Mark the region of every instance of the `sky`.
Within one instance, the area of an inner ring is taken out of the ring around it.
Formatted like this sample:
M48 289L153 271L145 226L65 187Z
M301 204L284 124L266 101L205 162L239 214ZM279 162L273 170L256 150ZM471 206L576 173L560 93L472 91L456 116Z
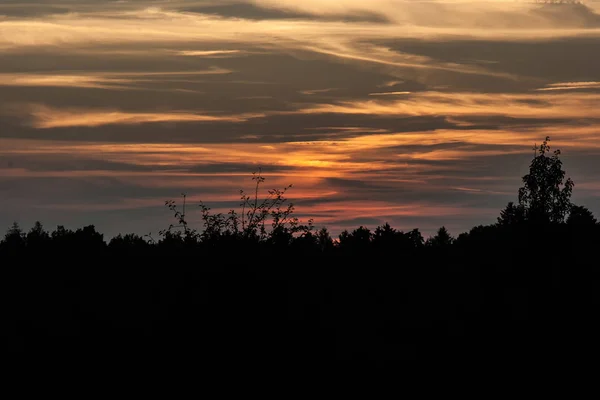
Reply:
M252 190L252 172L262 169L265 190L294 184L288 195L301 219L314 218L317 227L327 226L334 234L363 225L372 229L386 222L403 231L418 228L428 236L444 224L455 236L477 225L493 223L507 202L514 201L537 144L550 135L552 148L560 148L567 175L575 181L573 201L600 214L600 2L588 1L578 5L552 5L521 1L395 0L145 0L113 1L85 0L0 0L0 226L8 227L15 220L28 229L38 219L50 230L61 224L72 229L92 224L109 238L119 233L154 234L173 222L164 202L187 194L190 225L201 228L197 204L202 201L218 213L239 206L239 189Z

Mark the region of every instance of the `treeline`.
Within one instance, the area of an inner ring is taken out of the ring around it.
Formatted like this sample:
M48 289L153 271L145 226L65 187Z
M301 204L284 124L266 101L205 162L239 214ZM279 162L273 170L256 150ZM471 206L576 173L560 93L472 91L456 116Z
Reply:
M361 226L351 231L344 231L334 240L325 227L315 232L308 230L299 235L294 235L288 230L271 231L265 234L264 238L250 237L225 231L208 237L202 234L187 234L182 231L166 232L157 240L147 236L143 237L136 234L117 235L107 242L93 225L73 230L59 226L52 232L45 230L39 221L26 233L16 223L11 226L0 243L0 257L36 255L60 255L67 256L71 253L85 252L89 256L200 256L204 254L231 251L226 257L235 257L237 251L273 252L290 254L319 255L388 256L392 254L404 257L418 254L422 255L444 251L480 251L482 246L508 250L525 247L549 235L559 240L562 249L575 248L579 251L584 251L586 245L600 244L600 224L587 208L574 205L564 223L530 223L527 219L513 221L512 204L502 211L497 224L477 226L455 238L443 225L433 236L425 239L418 228L405 232L396 229L386 223L373 230Z
M254 175L256 186L252 196L241 193L241 210L217 215L201 203L203 229L195 230L187 223L185 196L182 203L165 202L176 220L156 237L121 234L108 241L91 226L72 231L60 227L49 233L39 223L25 233L15 224L0 243L0 288L5 344L9 350L22 352L60 349L61 354L82 352L86 354L149 357L153 360L193 359L199 363L237 362L317 363L326 360L344 360L453 362L457 360L499 363L503 361L559 362L600 355L600 272L597 249L600 244L600 225L588 208L570 203L574 183L565 177L558 151L550 152L547 138L532 161L516 200L500 211L496 224L476 227L454 238L444 227L427 240L417 229L403 233L386 224L371 231L364 227L344 232L334 241L326 229L316 230L312 221L302 224L294 215L294 206L285 199L287 189L269 191L263 200L257 195L264 178L258 173Z

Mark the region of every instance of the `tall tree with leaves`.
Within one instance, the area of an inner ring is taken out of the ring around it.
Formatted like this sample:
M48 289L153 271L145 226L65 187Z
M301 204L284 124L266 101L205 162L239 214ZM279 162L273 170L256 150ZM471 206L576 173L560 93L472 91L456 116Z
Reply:
M546 137L543 143L536 149L536 153L530 165L529 173L522 177L524 186L520 188L518 198L520 206L525 210L528 221L538 223L562 223L571 207L571 196L574 183L570 178L565 179L565 172L562 167L562 162L559 158L561 153L558 149L551 153L549 144L550 138Z

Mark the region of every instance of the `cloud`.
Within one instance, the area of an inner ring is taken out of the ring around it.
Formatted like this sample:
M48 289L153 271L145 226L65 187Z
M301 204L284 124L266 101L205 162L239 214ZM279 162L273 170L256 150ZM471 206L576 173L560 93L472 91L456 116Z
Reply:
M216 3L206 2L202 2L192 5L183 3L183 5L173 4L171 8L178 11L205 14L217 15L228 18L235 18L255 20L278 20L301 19L315 19L327 21L338 20L351 21L356 22L360 21L373 22L386 22L387 20L381 15L369 12L358 13L350 15L347 13L338 14L332 13L324 15L311 13L285 8L279 8L265 7L260 4L255 4L251 2L243 2L242 0L226 2L222 0Z
M303 90L299 92L302 94L307 95L311 95L323 93L326 93L337 90L335 89L337 88L324 88L326 89L321 89Z
M0 86L33 87L62 87L108 89L116 90L131 89L135 89L132 85L137 83L154 81L168 77L177 76L218 75L230 74L234 71L216 67L213 67L205 70L187 71L170 71L158 72L154 71L142 72L99 72L87 71L80 73L59 72L51 73L47 72L29 73L0 73Z
M378 85L378 87L385 87L389 88L405 83L405 81L397 80L391 80L393 81L388 81L382 84Z
M519 118L600 118L600 109L596 106L600 100L600 93L547 94L511 93L478 93L468 92L462 93L428 91L414 93L400 99L391 101L364 101L360 100L339 102L334 104L319 104L298 110L297 113L315 114L326 113L341 114L415 116L440 115L451 116L505 116Z
M549 84L545 87L536 89L538 91L547 91L566 90L570 90L593 89L600 89L600 82L596 82L592 81L593 82L562 82Z
M388 96L403 95L407 95L412 93L413 92L405 91L397 91L393 92L381 92L369 93L369 96Z
M103 43L116 45L124 41L134 43L212 43L251 43L279 47L293 47L307 46L316 42L351 43L385 39L415 38L422 39L439 39L445 37L454 39L477 38L512 40L528 40L536 38L570 37L579 35L598 36L600 29L588 27L560 29L560 21L540 22L548 20L543 17L537 18L529 14L532 5L503 2L479 4L451 4L436 2L376 1L371 2L351 1L339 2L319 1L297 2L297 1L260 1L263 6L283 8L305 8L315 14L366 10L388 16L396 16L396 24L386 24L371 22L350 22L307 20L241 20L237 18L224 18L201 14L180 12L175 9L157 7L121 9L104 6L100 12L89 9L80 13L48 16L37 19L4 21L0 26L0 47L7 49L26 46L53 46L86 45ZM398 19L398 15L405 15L404 19ZM515 24L515 18L521 22Z
M264 109L260 112L234 114L200 111L150 111L128 112L114 109L70 108L63 109L34 104L24 107L12 106L12 114L29 116L32 126L40 129L77 126L92 127L107 125L126 125L146 123L177 122L220 122L239 123L258 118L266 119L279 116L330 114L342 114L381 117L414 117L443 116L451 118L460 117L502 117L532 119L549 119L600 118L600 111L597 106L600 101L600 93L499 93L447 92L425 91L412 93L390 93L396 95L393 100L359 100L339 101L334 103L298 104L296 109L290 111L272 110ZM386 93L378 96L388 97Z
M223 53L237 51L243 45L269 52L285 52L299 58L311 55L374 69L393 78L409 79L424 83L440 81L451 75L473 75L486 77L490 79L518 81L522 76L491 68L491 64L468 62L449 62L431 57L399 51L382 43L406 39L431 40L486 40L523 41L571 37L599 37L600 29L590 27L561 29L558 22L540 24L537 18L530 17L531 5L496 2L484 5L393 1L363 2L356 1L336 2L311 1L305 2L254 2L261 7L287 9L299 7L310 13L341 13L372 12L395 17L393 24L358 21L350 22L309 20L251 20L177 11L178 3L152 3L159 6L140 8L151 3L130 3L127 7L91 6L79 13L49 16L25 20L11 20L0 23L0 48L6 51L17 52L30 47L55 47L57 51L72 53L88 51L92 47L121 47L126 44L130 47L150 46L154 48L168 46L175 54L201 57L230 57L241 53ZM497 25L495 21L514 21L516 16L524 16L522 25ZM194 47L209 45L212 49L190 50ZM235 46L237 49L213 48L222 45ZM471 22L486 20L482 27ZM442 17L451 19L452 23L438 20Z
M182 56L202 57L217 58L231 56L236 56L245 53L240 50L183 50L175 53Z
M68 74L37 74L15 73L0 73L0 86L22 86L45 87L70 87L85 88L108 89L113 89L126 88L128 84L133 83L132 79L119 78L107 76L87 74L82 75Z
M98 127L108 125L134 125L146 123L191 122L222 122L237 123L244 122L251 118L261 117L255 114L237 115L209 115L184 111L162 112L127 112L116 110L100 110L81 108L59 109L37 104L25 106L25 112L31 119L30 124L38 129L81 127ZM22 114L23 111L16 111ZM13 110L18 109L16 106Z
M485 27L493 29L507 28L514 29L534 29L556 27L600 27L600 18L593 9L582 5L559 9L531 3L519 3L503 0L491 0L475 3L471 1L453 0L427 1L393 0L374 0L367 2L356 0L333 1L307 0L300 2L292 0L251 0L255 4L272 9L309 13L313 15L354 15L362 13L372 13L395 23L403 25L449 27Z

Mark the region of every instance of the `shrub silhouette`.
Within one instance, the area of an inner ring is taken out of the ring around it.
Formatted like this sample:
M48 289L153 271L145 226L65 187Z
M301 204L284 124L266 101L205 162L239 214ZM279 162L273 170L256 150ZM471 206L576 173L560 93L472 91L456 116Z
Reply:
M220 213L213 213L207 205L200 203L201 215L203 226L202 232L190 228L186 218L186 195L182 193L183 203L181 211L174 200L164 202L177 220L177 225L172 224L166 229L158 233L163 237L163 241L183 240L189 244L196 244L200 242L215 245L221 243L233 244L240 243L267 243L278 246L289 246L298 237L308 240L313 237L312 231L314 230L313 221L309 220L307 224L301 224L298 218L294 216L295 206L285 197L292 184L282 189L270 189L264 198L260 198L260 189L265 180L260 171L253 173L254 188L252 196L240 190L241 211L231 210L227 215Z

